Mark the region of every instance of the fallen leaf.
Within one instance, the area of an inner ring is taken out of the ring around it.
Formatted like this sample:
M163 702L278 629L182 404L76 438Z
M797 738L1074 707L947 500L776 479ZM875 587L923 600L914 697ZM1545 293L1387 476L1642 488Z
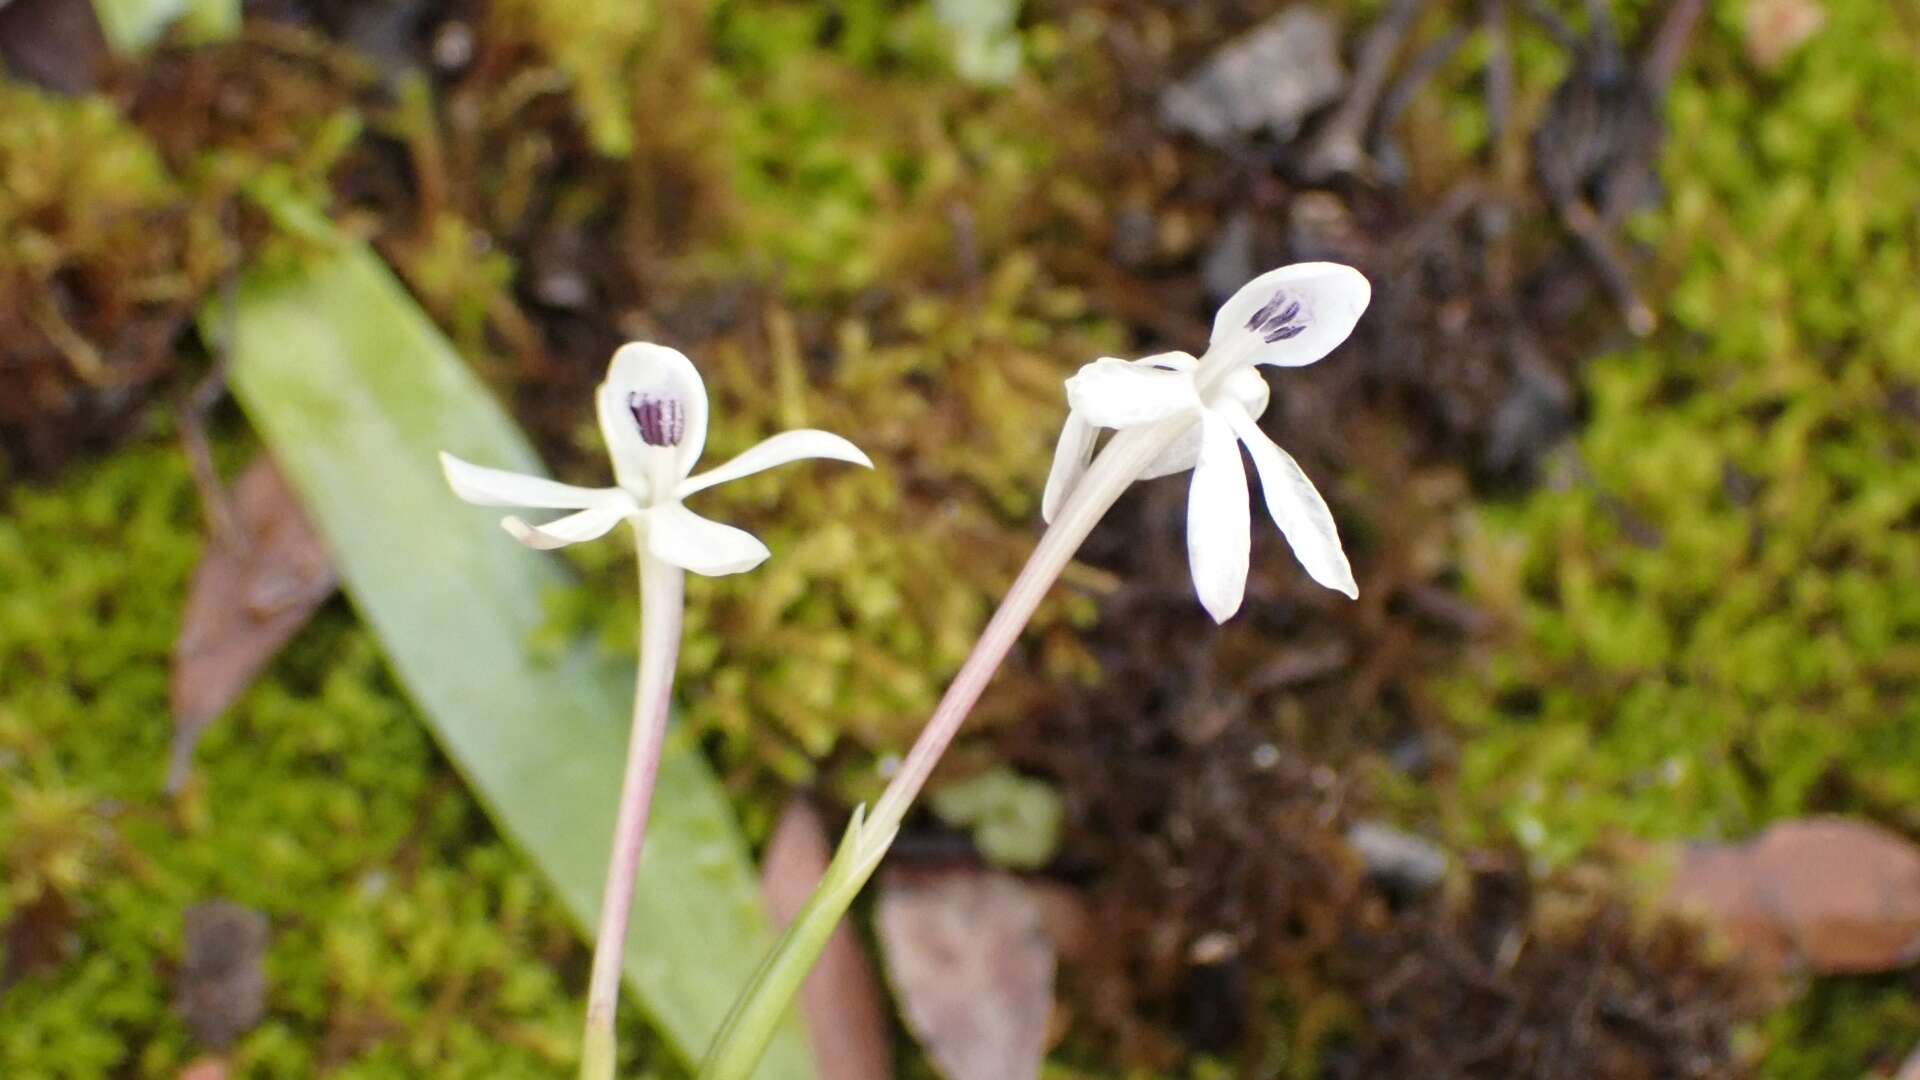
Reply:
M1704 915L1743 954L1767 969L1783 971L1800 965L1822 974L1883 972L1905 967L1920 957L1920 846L1876 825L1836 818L1818 818L1777 824L1747 845L1696 845L1683 850L1671 890L1672 901L1681 909Z
M266 985L263 960L269 937L269 924L264 915L228 901L208 901L187 909L184 918L184 953L176 987L178 1008L188 1029L201 1044L220 1051L259 1022L265 1011Z
M109 49L93 4L62 0L0 0L0 64L11 76L64 94L81 94L96 87L109 62Z
M1170 127L1215 143L1229 142L1265 129L1281 140L1291 137L1308 114L1338 97L1345 84L1336 25L1323 11L1295 4L1220 49L1201 68L1165 91L1160 102L1161 119Z
M185 1067L179 1075L178 1080L228 1080L231 1068L225 1059L216 1057L203 1057Z
M875 973L850 926L844 920L833 934L801 990L800 1005L810 1034L817 1075L833 1080L887 1080L891 1075L891 1050L888 1026ZM832 849L820 816L804 798L794 798L784 809L765 852L761 881L768 908L777 925L787 926L812 894L831 860Z
M936 867L892 868L884 876L879 896L877 924L888 976L907 1023L940 1073L950 1080L1026 1080L1039 1075L1053 1009L1055 950L1045 904L1033 889L1012 875L966 863Z
M176 792L184 784L197 743L207 727L247 689L276 654L302 629L339 583L326 547L272 461L263 455L247 468L233 489L233 534L213 536L193 578L174 655L170 695L175 733L170 752L168 789Z
M1808 41L1826 22L1826 12L1817 0L1750 0L1745 13L1745 43L1749 58L1762 69L1773 69Z

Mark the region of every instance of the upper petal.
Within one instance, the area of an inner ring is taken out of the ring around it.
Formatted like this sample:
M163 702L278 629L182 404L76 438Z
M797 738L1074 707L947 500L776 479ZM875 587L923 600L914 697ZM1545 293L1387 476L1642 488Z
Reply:
M650 508L645 514L646 545L653 555L673 565L707 576L722 576L750 570L769 557L770 552L762 542L745 531L701 517L675 501Z
M1351 267L1333 262L1297 263L1270 271L1248 282L1218 310L1211 338L1212 348L1243 348L1252 362L1285 366L1300 366L1316 362L1347 338L1370 302L1371 288L1366 278Z
M549 550L600 537L609 531L632 510L631 504L622 502L609 501L534 527L515 515L502 519L502 527L517 540L530 547L541 550Z
M1082 419L1078 412L1070 409L1063 424L1043 494L1041 509L1043 520L1050 523L1086 471L1092 455L1097 429Z
M474 465L444 451L438 455L448 484L457 496L467 502L484 506L513 506L558 509L582 509L602 503L612 494L609 490L579 487L536 476Z
M721 465L684 481L676 494L682 498L709 487L794 461L811 458L839 460L872 468L873 464L867 455L845 438L821 430L802 429L781 433L764 440Z
M708 400L704 382L690 360L678 350L652 343L634 342L617 350L596 393L598 420L620 484L630 489L660 492L687 476L704 448L708 423Z
M1333 517L1322 497L1296 461L1268 438L1245 412L1231 408L1222 409L1240 440L1248 447L1259 475L1267 507L1301 563L1316 582L1357 599L1357 586L1339 538Z
M1201 443L1188 498L1187 543L1190 567L1199 601L1218 624L1230 617L1241 607L1248 572L1250 548L1250 515L1246 477L1234 432L1225 420L1211 410L1201 418Z
M1070 407L1081 414L1084 421L1097 427L1122 428L1151 423L1184 410L1198 408L1199 400L1191 372L1192 358L1183 354L1166 354L1131 363L1113 358L1103 358L1084 366L1065 382ZM1168 358L1180 358L1173 363L1167 363Z

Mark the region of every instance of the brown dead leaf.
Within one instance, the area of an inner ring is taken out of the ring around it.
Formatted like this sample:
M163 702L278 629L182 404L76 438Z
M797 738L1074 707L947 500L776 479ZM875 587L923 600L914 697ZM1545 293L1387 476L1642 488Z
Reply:
M1818 0L1749 0L1745 15L1745 42L1749 58L1760 68L1769 70L1777 67L1824 26L1827 14Z
M1040 1073L1054 1002L1055 949L1044 902L1030 886L1008 874L967 863L937 867L890 869L884 877L878 901L878 930L890 981L908 1025L942 1075L951 1080L1026 1080Z
M1697 845L1684 851L1670 892L1675 905L1706 916L1745 955L1773 971L1802 965L1820 974L1883 972L1907 966L1920 957L1920 846L1875 825L1837 818L1819 818L1777 824L1746 845Z
M891 1075L891 1051L888 1026L875 973L851 928L842 921L801 989L800 1002L807 1025L818 1075L835 1080L887 1080ZM796 916L817 885L831 860L832 850L820 816L806 799L796 797L785 807L764 855L761 888L777 924L784 927Z
M323 542L271 460L263 455L246 468L233 490L234 529L227 535L213 535L193 578L174 655L170 696L175 732L170 754L168 788L175 792L184 784L197 742L208 726L246 690L276 654L302 629L339 583L336 571Z
M201 1044L222 1051L264 1016L266 987L264 957L269 937L269 923L264 915L229 901L208 901L187 909L184 918L184 953L177 983L177 1007L189 1030Z
M63 0L17 0L0 4L0 64L13 77L66 94L81 94L95 87L111 62L110 50L92 5Z
M217 1057L205 1057L196 1060L185 1067L179 1075L178 1080L227 1080L230 1075L230 1066L225 1059Z

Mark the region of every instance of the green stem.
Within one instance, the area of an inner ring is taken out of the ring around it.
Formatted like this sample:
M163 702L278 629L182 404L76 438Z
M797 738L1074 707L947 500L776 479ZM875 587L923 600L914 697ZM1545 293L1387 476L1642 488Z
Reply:
M581 1080L613 1080L616 1054L615 1022L630 910L663 743L683 619L684 571L651 556L641 535L639 546L641 608L638 679L626 767L590 977L580 1074Z
M823 880L740 996L715 1039L699 1072L700 1080L748 1080L782 1018L841 918L884 857L906 814L943 753L1045 595L1095 525L1135 477L1195 420L1189 416L1119 433L1098 456L1034 550L869 817L857 811Z

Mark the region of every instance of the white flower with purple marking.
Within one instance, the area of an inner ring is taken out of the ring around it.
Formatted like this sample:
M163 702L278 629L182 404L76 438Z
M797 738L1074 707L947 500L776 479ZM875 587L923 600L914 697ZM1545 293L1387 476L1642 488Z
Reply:
M1052 522L1088 470L1099 428L1120 430L1167 422L1181 429L1171 445L1134 477L1146 479L1192 469L1187 522L1188 558L1200 602L1221 623L1237 611L1243 600L1250 550L1249 492L1238 446L1245 445L1252 457L1269 511L1306 571L1320 584L1355 598L1358 590L1327 505L1295 460L1268 438L1255 422L1268 406L1269 388L1255 365L1304 366L1322 358L1349 335L1370 301L1370 284L1356 269L1333 263L1301 263L1267 272L1240 289L1217 313L1207 353L1200 359L1174 351L1131 362L1106 357L1085 366L1065 383L1070 406L1043 499L1043 517Z
M764 544L749 533L696 515L681 500L710 487L800 459L825 458L872 467L870 459L848 440L828 432L804 429L774 435L718 467L696 475L691 472L707 441L708 400L704 382L688 358L677 350L650 343L631 343L618 349L596 394L598 421L614 467L616 487L580 488L544 478L474 465L442 451L440 457L446 477L456 495L471 504L575 511L537 527L514 515L502 519L503 528L530 548L551 549L600 537L624 519L632 522L646 553L667 563L702 575L719 576L751 570L770 555Z

